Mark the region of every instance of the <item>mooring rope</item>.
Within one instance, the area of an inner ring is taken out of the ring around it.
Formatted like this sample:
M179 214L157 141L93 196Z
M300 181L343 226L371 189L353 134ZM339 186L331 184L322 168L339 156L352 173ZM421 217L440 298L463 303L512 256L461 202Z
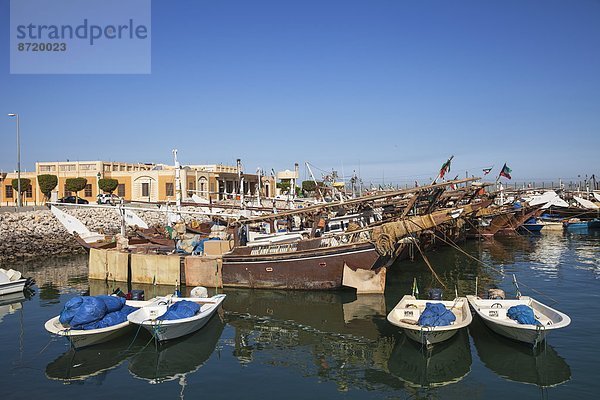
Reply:
M446 240L442 237L438 235L433 231L431 231L433 236L434 236L441 240L445 243L454 248L469 258L481 264L487 268L489 268L498 273L503 277L506 277L506 273L479 259L466 252L450 239ZM558 305L559 302L555 299L550 296L535 289L521 282L521 285L525 286L530 290L538 294L546 297L551 300ZM421 250L417 244L417 247L422 254L423 254ZM428 260L424 257L425 262L428 263ZM426 229L425 228L418 226L422 229Z

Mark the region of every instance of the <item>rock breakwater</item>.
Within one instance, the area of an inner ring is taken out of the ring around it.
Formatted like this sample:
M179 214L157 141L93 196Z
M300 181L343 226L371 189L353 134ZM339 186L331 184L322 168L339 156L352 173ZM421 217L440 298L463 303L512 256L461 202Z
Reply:
M84 251L73 237L53 215L49 210L23 212L0 213L0 261L2 262L33 257L80 253ZM112 209L108 208L97 209L89 208L68 208L63 210L77 218L92 231L102 232L106 234L114 234L120 231L120 216L117 208ZM138 211L137 214L150 226L165 225L165 216L157 212L147 211Z

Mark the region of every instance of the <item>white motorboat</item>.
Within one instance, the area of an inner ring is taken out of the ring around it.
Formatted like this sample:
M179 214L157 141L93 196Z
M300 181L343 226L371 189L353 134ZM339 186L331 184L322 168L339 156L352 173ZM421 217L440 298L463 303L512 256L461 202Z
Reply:
M74 348L80 348L106 342L114 339L130 332L133 326L127 321L111 326L103 328L86 330L72 329L67 325L63 325L59 320L60 316L56 316L45 323L45 328L49 333L65 337L69 340ZM145 301L141 300L127 300L125 304L132 307L139 308L151 304L155 299Z
M472 322L472 315L466 298L462 297L457 297L454 301L431 300L418 300L414 295L405 295L388 315L387 318L390 323L403 329L406 335L411 339L422 344L429 346L447 340L456 334L458 330L467 326ZM418 322L420 317L426 308L427 303L437 303L441 304L456 317L455 321L446 326L420 326Z
M482 319L485 324L493 331L501 335L511 339L530 344L534 346L543 341L551 331L565 327L569 325L571 320L567 315L548 306L528 296L520 296L516 299L485 299L472 295L468 295L467 299L475 311ZM537 324L523 324L511 318L507 315L509 308L517 305L523 305L532 308Z
M0 268L0 295L4 295L14 293L23 292L23 291L28 280L24 278L22 278L21 273L12 269L6 270Z
M202 328L214 314L225 298L226 294L219 294L209 298L193 297L186 298L172 297L165 297L156 299L153 303L142 308L128 315L128 321L134 324L142 326L146 329L159 341L169 340L181 337L194 332ZM184 300L198 304L200 307L197 313L190 317L170 320L164 319L160 319L167 311L170 306L178 302Z

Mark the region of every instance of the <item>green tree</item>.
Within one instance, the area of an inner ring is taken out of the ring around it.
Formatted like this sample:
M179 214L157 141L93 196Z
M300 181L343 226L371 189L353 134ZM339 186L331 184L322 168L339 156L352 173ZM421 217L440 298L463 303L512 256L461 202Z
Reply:
M281 189L282 193L288 192L290 189L290 182L286 180L278 183L276 185L277 188Z
M110 193L115 192L113 191L117 189L119 183L117 179L106 178L102 179L99 179L98 183L99 187L102 191L106 193Z
M19 194L17 195L22 197L24 192L28 190L31 185L31 180L27 178L22 178L20 179L21 183L21 189L20 193L16 193ZM18 184L19 180L17 179L12 179L12 180L11 184L14 190L14 191L18 191Z
M46 174L42 174L37 177L38 183L40 190L46 198L50 198L51 193L56 187L58 183L58 179L56 175Z
M88 179L79 177L80 178L68 178L65 182L66 190L77 193L76 194L76 204L78 201L78 192L84 189L87 184L87 180Z
M21 183L21 194L27 191L27 190L31 185L31 180L27 178L22 178L20 179ZM12 179L12 180L11 184L14 190L18 190L18 179Z
M312 192L316 191L317 186L316 186L315 182L311 180L312 181L303 181L302 184L302 190L308 192Z

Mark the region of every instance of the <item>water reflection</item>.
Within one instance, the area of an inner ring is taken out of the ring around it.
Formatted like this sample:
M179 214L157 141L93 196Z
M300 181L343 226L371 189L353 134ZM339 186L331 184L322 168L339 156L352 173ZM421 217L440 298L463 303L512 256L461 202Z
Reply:
M461 329L452 339L434 346L429 352L420 345L403 335L402 340L397 343L389 360L388 365L389 372L411 386L419 388L437 387L459 382L470 372L472 360L467 330Z
M24 290L26 291L21 292L8 294L0 296L0 323L2 323L4 317L7 315L13 314L23 308L23 302L30 300L35 293L29 289Z
M498 375L508 380L536 385L542 387L549 387L559 385L571 379L571 369L564 359L557 354L553 347L547 344L541 349L535 351L520 343L515 342L496 334L487 328L479 318L474 318L473 322L469 327L479 358L488 368Z
M76 350L71 349L60 356L46 366L46 376L50 379L68 382L74 381L85 380L93 377L97 383L102 383L106 377L107 372L119 366L135 351L143 346L143 342L139 340L132 344L133 337L125 336L106 343L99 344L94 346Z
M195 372L210 358L216 347L224 328L224 323L219 315L215 315L201 330L178 340L171 341L155 346L153 343L134 355L129 362L129 370L135 377L143 379L153 383L158 383L183 378L188 374Z
M539 272L543 277L555 279L559 277L560 268L559 267L564 254L568 249L561 233L554 233L546 235L538 241L537 239L536 245L532 252L528 255L531 262L531 269Z
M350 387L365 388L379 388L384 380L367 371L385 371L395 342L385 318L385 303L382 296L357 296L351 292L296 292L236 290L228 290L224 307L228 324L234 327L233 354L241 364L261 363L267 365L274 365L296 371L300 376L317 378L321 381L334 381L340 391L347 391Z

